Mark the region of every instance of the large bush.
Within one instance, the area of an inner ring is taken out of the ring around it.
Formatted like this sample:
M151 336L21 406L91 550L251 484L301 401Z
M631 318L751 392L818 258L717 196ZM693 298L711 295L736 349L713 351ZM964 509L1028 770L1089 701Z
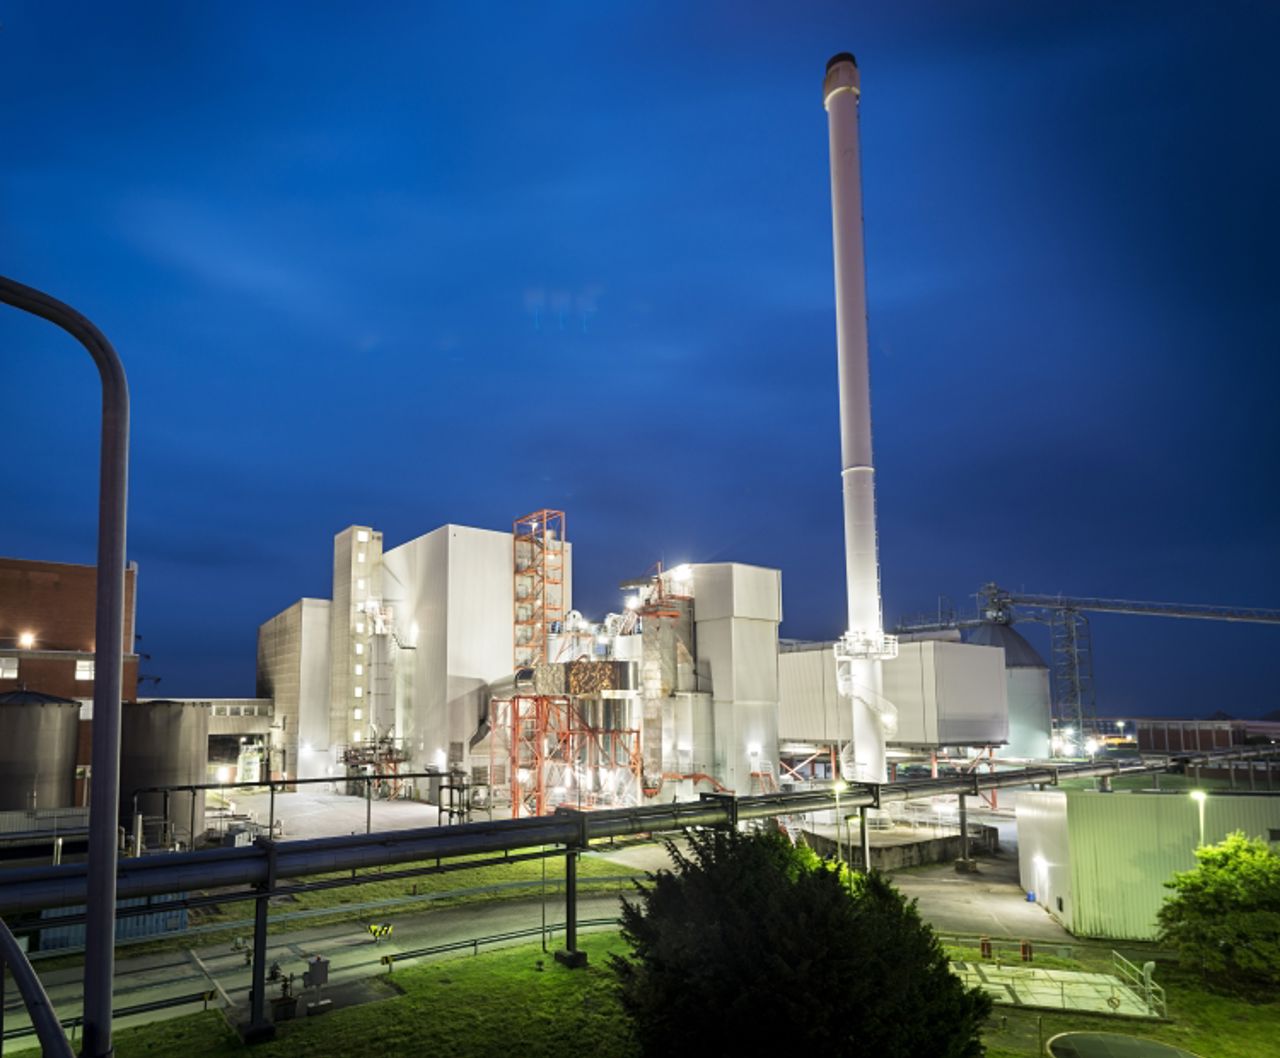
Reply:
M690 834L688 855L668 843L675 870L652 873L634 902L623 901L623 935L632 948L629 957L613 957L622 997L645 1055L773 1053L876 1056L880 1058L969 1058L983 1053L978 1034L991 1002L983 993L967 990L952 973L936 938L911 904L878 873L853 876L776 834L745 835L729 830Z
M1183 964L1196 970L1218 986L1237 991L1268 991L1280 987L1280 857L1264 842L1237 831L1218 844L1196 849L1197 867L1177 874L1165 885L1173 890L1158 914L1162 941L1176 948Z

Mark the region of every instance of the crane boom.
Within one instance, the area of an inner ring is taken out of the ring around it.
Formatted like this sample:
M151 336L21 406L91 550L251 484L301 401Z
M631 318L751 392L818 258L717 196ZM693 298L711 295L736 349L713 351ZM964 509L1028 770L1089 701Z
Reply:
M1007 591L990 582L979 592L986 618L999 621L1010 620L1010 607L1040 608L1048 610L1161 616L1173 618L1249 623L1280 624L1280 610L1250 607L1152 602L1016 592Z

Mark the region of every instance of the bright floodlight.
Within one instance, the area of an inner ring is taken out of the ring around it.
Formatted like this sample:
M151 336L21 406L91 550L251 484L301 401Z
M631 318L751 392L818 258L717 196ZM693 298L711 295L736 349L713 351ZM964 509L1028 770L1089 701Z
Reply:
M1190 797L1195 801L1202 804L1206 799L1206 792L1203 790L1198 789L1190 791Z
M627 597L625 601L626 608L630 610L634 610L639 608L640 604L639 596L633 595Z
M1085 753L1091 756L1097 752L1098 748L1098 744L1095 739L1089 738L1085 744Z
M20 648L25 649L30 649L34 646L35 640L34 632L25 631L20 634L18 641Z
M1072 738L1075 729L1069 726L1064 729L1064 736L1068 739Z
M757 742L748 743L747 750L749 755L753 757L758 757L761 752L761 745Z
M683 564L676 567L672 570L672 575L675 580L686 581L691 577L692 573L691 566L687 564Z

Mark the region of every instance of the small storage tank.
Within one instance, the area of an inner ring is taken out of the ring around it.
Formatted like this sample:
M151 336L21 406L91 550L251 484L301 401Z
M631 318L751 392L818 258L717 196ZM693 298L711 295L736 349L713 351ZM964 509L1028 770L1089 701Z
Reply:
M123 703L121 726L120 821L132 833L135 792L148 787L175 785L197 785L207 782L209 709L205 704L165 700ZM205 791L191 792L174 791L168 794L167 816L169 827L165 833L166 795L160 792L139 794L136 803L146 822L144 833L149 847L173 840L188 846L194 836L204 832Z
M1009 724L1008 743L998 754L1003 757L1025 759L1047 759L1051 754L1051 699L1048 667L1036 648L1007 623L986 622L970 630L966 638L968 643L1003 647L1005 655Z
M74 779L80 706L74 701L33 691L19 690L0 694L0 782L0 811L73 807L74 802Z

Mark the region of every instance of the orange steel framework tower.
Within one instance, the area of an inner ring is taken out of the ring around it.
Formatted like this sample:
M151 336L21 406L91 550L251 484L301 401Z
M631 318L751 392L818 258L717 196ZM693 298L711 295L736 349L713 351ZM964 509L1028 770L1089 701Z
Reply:
M543 508L513 522L514 619L513 648L514 669L519 669L549 660L549 641L552 634L562 629L565 616L565 513Z

